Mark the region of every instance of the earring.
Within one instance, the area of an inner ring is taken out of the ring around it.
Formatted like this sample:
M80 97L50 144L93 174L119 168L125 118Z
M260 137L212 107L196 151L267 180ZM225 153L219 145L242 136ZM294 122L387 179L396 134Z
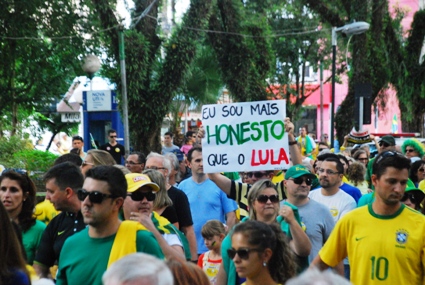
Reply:
M263 267L266 267L267 265L266 261L263 261Z

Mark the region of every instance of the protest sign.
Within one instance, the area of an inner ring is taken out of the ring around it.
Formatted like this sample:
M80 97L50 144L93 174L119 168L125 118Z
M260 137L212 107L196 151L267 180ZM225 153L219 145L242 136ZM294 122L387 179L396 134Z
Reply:
M273 101L265 101L225 104L204 105L202 109L202 124L205 131L205 136L202 141L204 173L221 172L244 171L255 171L281 169L285 169L289 167L289 157L287 133L285 131L284 120L286 116L286 100L275 100Z

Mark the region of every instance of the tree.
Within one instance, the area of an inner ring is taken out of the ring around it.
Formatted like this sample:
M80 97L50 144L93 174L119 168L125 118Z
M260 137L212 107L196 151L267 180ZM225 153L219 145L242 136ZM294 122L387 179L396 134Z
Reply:
M133 28L123 32L125 36L128 92L129 126L132 136L133 148L146 152L154 150L160 151L159 133L162 120L168 112L171 103L177 91L187 77L197 49L197 42L201 37L202 33L198 29L205 29L215 1L194 0L184 17L182 25L178 26L168 41L166 46L162 46L163 41L158 34L157 14L159 5L157 1L146 1L139 0L134 1L135 7L133 14L133 19L137 19L148 6L152 4L148 17L141 18L139 22L133 22ZM120 23L113 13L114 9L113 1L93 0L103 28L108 29ZM116 30L108 30L104 35L111 62L118 62L118 35ZM107 75L120 85L119 74L113 70L108 70ZM163 47L165 56L162 60L160 56L161 51Z
M93 19L89 6L90 2L83 0L75 4L75 1L69 0L59 1L55 0L49 1L36 0L32 1L9 1L1 0L0 4L3 8L0 13L0 32L1 36L0 53L0 107L0 134L9 129L11 136L17 133L18 128L32 112L34 107L40 107L46 105L52 97L58 97L64 92L80 70L78 57L84 54L93 47L94 37L88 40L84 36L94 33ZM21 115L25 114L26 118Z
M419 63L419 56L424 37L424 15L423 11L416 12L409 36L404 40L401 31L401 23L402 14L398 13L393 17L389 13L388 1L375 0L371 1L360 0L356 1L324 1L304 0L305 4L320 15L323 21L337 27L342 26L347 22L353 20L370 22L371 26L367 33L353 37L352 53L353 67L349 75L350 79L348 93L341 105L335 119L338 138L341 142L344 135L348 133L354 124L354 83L371 83L373 91L372 99L381 98L381 103L385 101L385 91L389 84L395 86L399 99L403 120L406 127L413 127L412 131L419 130L417 117L423 118L423 107L420 105L424 96L424 63Z

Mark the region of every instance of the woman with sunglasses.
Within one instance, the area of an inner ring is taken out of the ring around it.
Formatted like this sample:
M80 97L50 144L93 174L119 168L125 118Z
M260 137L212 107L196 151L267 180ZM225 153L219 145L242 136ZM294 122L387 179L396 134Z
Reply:
M421 204L425 197L425 193L421 190L417 188L409 187L407 187L403 196L401 200L402 203L409 207L418 211L421 211L422 207L422 205Z
M46 226L43 222L36 220L34 213L36 192L36 188L33 182L23 170L16 169L18 170L5 170L0 177L0 199L8 214L10 219L17 224L18 224L22 232L23 239L23 243L28 264L32 265L38 247L44 230Z
M227 250L227 255L234 262L238 276L242 278L246 278L246 282L242 283L248 285L269 285L284 284L297 273L293 255L286 240L286 237L276 224L272 224L268 225L258 221L248 221L235 226L231 239L231 248Z
M406 157L410 159L412 163L421 159L424 157L425 151L424 145L419 141L418 140L413 138L414 139L408 139L404 141L401 147L403 153Z
M116 162L112 155L106 151L102 150L94 149L90 149L87 153L83 162L82 161L81 170L83 175L85 176L85 173L90 169L96 166L103 165L108 165L112 166L112 165L116 164Z
M423 160L420 160L413 162L409 171L409 177L411 181L415 184L415 187L418 187L419 183L423 180L425 179L425 161Z
M154 206L156 202L157 195L160 190L159 186L156 183L152 182L148 176L144 174L134 173L126 174L126 177L128 188L127 196L123 203L124 218L127 220L132 220L140 222L148 230L153 233L161 248L164 254L167 259L174 257L182 259L186 259L184 252L184 243L188 244L186 239L184 241L183 234L179 235L179 231L167 220L154 211Z
M311 248L311 243L308 237L301 227L299 220L294 212L294 209L287 204L280 208L279 201L279 197L273 183L268 179L264 179L256 182L251 188L248 194L249 217L244 218L241 222L249 220L254 220L269 224L277 223L280 224L281 229L290 239L289 245L293 252L299 257L298 261L301 267L308 267L308 258ZM243 280L237 278L235 265L231 259L225 254L223 254L223 261L217 276L218 284L225 284L225 279L227 279L227 284L242 284ZM223 240L222 247L222 252L224 253L231 248L231 240L229 235Z
M357 161L365 165L365 167L367 167L369 160L369 156L367 151L362 149L358 149L360 150L355 151L352 157Z

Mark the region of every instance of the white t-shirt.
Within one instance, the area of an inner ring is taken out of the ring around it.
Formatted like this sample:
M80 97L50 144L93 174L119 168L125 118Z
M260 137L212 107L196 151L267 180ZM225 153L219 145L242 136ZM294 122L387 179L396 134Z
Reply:
M177 234L162 234L162 235L168 244L168 245L172 246L177 245L183 247L183 246Z
M331 196L326 196L322 194L322 188L319 188L311 191L309 195L310 199L314 200L328 207L335 222L336 222L344 215L350 211L356 208L356 202L353 197L346 193L341 189L335 194Z

